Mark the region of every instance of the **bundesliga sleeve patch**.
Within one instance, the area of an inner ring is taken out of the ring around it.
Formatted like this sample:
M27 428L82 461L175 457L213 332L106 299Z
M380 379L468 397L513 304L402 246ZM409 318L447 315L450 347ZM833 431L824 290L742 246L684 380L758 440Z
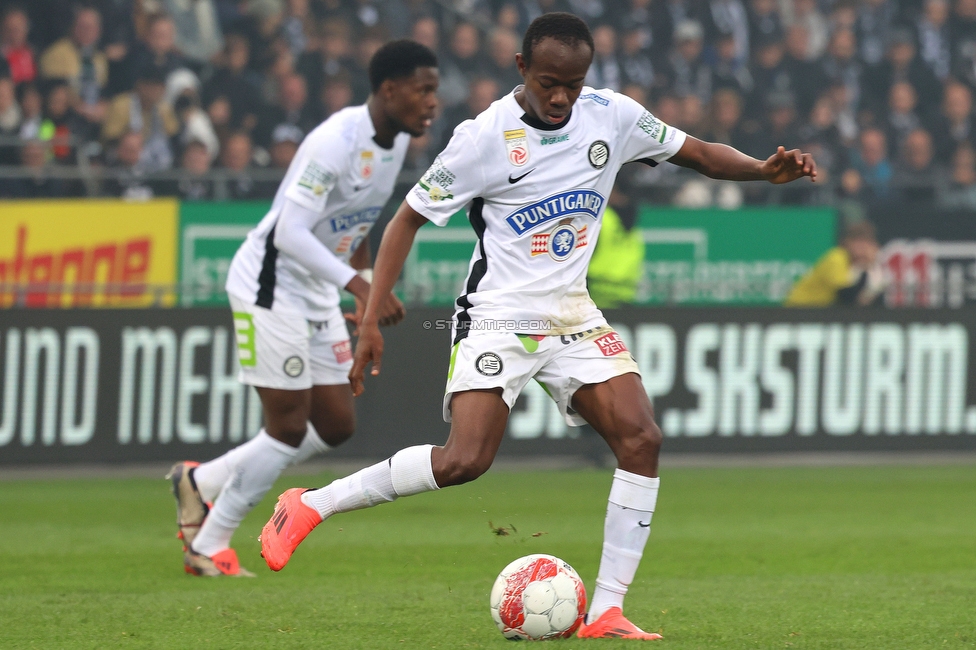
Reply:
M644 111L637 123L637 128L643 131L649 136L662 144L666 144L672 140L674 136L674 130L668 127L667 125L647 111Z
M524 129L504 130L505 142L509 161L513 166L520 167L525 165L529 160L528 140Z
M337 181L336 176L312 160L307 166L297 182L297 186L304 189L306 193L319 197L332 189Z

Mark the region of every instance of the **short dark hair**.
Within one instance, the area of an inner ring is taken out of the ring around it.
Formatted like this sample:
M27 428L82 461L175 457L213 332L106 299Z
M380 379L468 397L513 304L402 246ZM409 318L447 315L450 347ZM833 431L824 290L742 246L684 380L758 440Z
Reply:
M399 39L387 43L378 49L371 59L369 65L369 77L372 91L376 92L386 79L401 79L413 75L418 67L438 67L437 58L433 51L418 42L408 39Z
M522 59L527 67L531 64L533 47L546 38L554 38L572 47L576 46L580 43L585 43L592 53L595 48L593 38L589 28L583 20L573 14L562 12L553 12L541 15L532 21L525 33L522 46Z

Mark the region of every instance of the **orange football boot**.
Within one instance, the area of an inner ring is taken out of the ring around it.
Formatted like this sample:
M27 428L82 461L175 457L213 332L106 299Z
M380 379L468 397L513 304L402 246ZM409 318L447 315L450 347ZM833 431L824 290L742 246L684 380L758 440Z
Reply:
M597 620L590 624L584 623L580 626L577 636L581 638L616 638L646 640L659 640L663 638L660 634L645 632L636 626L623 616L622 611L619 607L612 607L604 612Z
M255 574L240 566L236 552L232 549L228 548L209 557L196 553L188 548L184 553L184 566L186 573L197 576L214 577L223 575L237 577L255 577Z
M271 570L279 571L287 564L296 548L315 527L323 521L319 512L301 502L301 495L308 490L304 488L292 488L280 495L271 518L263 528L260 538L262 549L262 556Z

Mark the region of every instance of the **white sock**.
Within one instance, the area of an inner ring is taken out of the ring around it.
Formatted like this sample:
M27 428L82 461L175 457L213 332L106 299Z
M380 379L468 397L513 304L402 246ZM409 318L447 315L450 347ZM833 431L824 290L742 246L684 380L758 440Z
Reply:
M335 481L323 488L306 492L301 496L303 503L317 510L324 520L336 513L357 510L392 501L401 496L407 496L438 489L433 476L431 461L431 445L423 445L403 449L391 458Z
M298 464L303 462L316 455L328 452L331 448L320 436L312 424L308 421L306 433L298 449L298 451L293 461L293 464Z
M216 499L221 489L225 485L240 457L247 454L246 450L260 438L255 438L227 452L223 455L199 466L191 471L198 490L205 501L212 502ZM303 462L315 455L325 453L332 448L323 441L309 421L305 435L292 464L297 464Z
M650 530L651 518L655 509L659 486L660 478L649 478L616 468L608 502L601 562L590 608L587 617L587 622L592 623L610 607L623 607L624 597L639 565Z
M237 449L242 452L236 456L237 462L192 545L193 551L209 557L229 547L230 539L244 518L261 500L270 489L284 468L290 464L297 453L297 449L274 439L263 430L251 441Z

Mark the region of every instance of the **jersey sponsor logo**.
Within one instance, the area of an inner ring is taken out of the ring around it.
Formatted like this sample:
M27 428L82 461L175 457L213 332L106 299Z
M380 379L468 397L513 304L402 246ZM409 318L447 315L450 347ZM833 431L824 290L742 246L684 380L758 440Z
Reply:
M369 207L355 213L334 218L330 220L331 224L331 229L333 233L344 231L363 223L373 224L377 219L382 209L381 207Z
M588 153L588 159L591 165L597 169L601 169L606 166L609 159L610 153L609 145L605 141L599 140L595 140L590 146Z
M589 94L582 95L577 99L582 100L591 100L603 106L609 106L609 100L597 94L593 93L587 93Z
M303 360L298 356L292 356L285 360L283 367L283 372L290 377L298 377L303 372L304 366Z
M341 364L352 360L353 356L350 340L346 340L332 345L332 350L335 356L336 362Z
M554 261L561 262L569 258L574 251L587 245L587 225L578 230L569 223L562 223L548 233L536 234L532 236L530 250L532 258L547 253Z
M441 156L437 156L430 167L425 173L418 183L419 187L423 189L431 200L435 202L455 198L448 190L456 179L456 175L446 167L440 157ZM418 195L423 196L419 192Z
M604 356L613 356L624 352L628 352L627 348L617 332L613 331L595 340L595 342Z
M475 364L476 369L481 375L492 377L499 375L503 369L503 365L502 361L498 355L492 352L486 352L477 357Z
M332 189L336 181L336 176L317 164L313 161L308 164L299 179L297 183L299 187L305 188L313 193L314 195L319 196Z
M508 159L511 164L518 167L524 166L529 160L528 140L524 129L504 130L504 135L506 147L508 154Z
M368 150L360 152L360 174L363 179L367 179L371 177L373 170L374 156L373 152Z
M531 229L548 222L579 214L584 214L596 219L602 210L605 200L603 196L594 190L586 189L580 189L559 193L520 208L505 219L517 236L521 236Z
M560 134L562 135L552 136L548 137L544 136L541 138L540 143L543 146L551 145L560 143L565 142L569 140L569 134Z
M637 127L639 128L652 138L663 144L666 140L669 141L673 135L673 131L669 134L669 130L666 124L655 117L648 111L644 111L637 123Z

